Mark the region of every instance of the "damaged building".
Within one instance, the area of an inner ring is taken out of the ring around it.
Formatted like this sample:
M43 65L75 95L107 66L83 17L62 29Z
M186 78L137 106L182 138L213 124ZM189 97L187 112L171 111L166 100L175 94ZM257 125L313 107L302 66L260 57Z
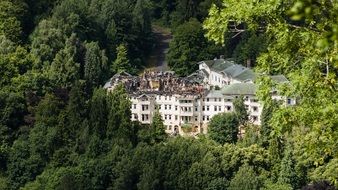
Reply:
M192 74L186 77L178 77L172 72L146 72L139 76L133 76L125 72L115 75L105 84L104 88L108 90L112 90L118 85L123 83L130 97L131 102L132 120L140 122L144 124L150 124L156 110L159 111L166 127L166 132L171 134L194 135L201 133L207 133L207 125L211 118L218 113L235 111L232 103L234 99L243 96L246 107L249 114L249 121L256 125L260 125L260 117L262 110L262 106L258 101L256 95L256 86L254 83L256 75L250 68L235 64L233 60L229 59L217 59L213 60L199 62L199 70ZM272 93L272 98L284 101L286 105L290 105L295 104L295 100L279 96L275 93ZM284 76L280 75L270 77L277 82L288 82Z

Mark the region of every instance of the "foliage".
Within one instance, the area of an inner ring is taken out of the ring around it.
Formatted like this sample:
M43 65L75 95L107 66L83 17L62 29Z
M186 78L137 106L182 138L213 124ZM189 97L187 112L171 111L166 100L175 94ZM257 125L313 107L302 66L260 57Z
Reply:
M293 189L334 188L331 184L337 185L338 120L337 107L337 20L338 6L336 1L323 1L298 0L294 2L275 0L254 1L250 0L184 0L180 1L156 0L1 0L0 8L0 189L205 189ZM247 125L247 134L237 143L238 126L244 123L247 117L243 100L234 101L236 113L215 115L210 122L209 136L167 138L160 114L156 113L151 125L142 126L137 122L131 122L130 101L123 86L118 86L110 93L100 87L113 73L125 71L135 73L142 68L153 44L152 25L154 21L170 27L174 35L167 58L170 66L181 76L195 71L197 62L223 54L234 57L242 64L250 59L257 72L261 73L255 82L259 85L258 95L264 105L261 128ZM280 105L272 100L270 94L277 91L284 97L297 99L297 106ZM277 83L270 78L270 74L284 74L291 82ZM221 47L208 41L202 26L202 22L208 38L225 45ZM209 17L205 18L210 7Z
M258 178L255 172L252 167L245 165L243 165L238 171L234 177L230 182L229 189L232 190L245 190L247 189L258 190L260 186L260 183Z
M221 48L219 47L214 48L215 46L207 41L204 35L201 23L194 19L181 25L176 28L173 35L173 39L168 46L170 46L169 51L167 55L167 59L169 67L179 75L181 76L190 74L198 68L197 62L201 60L205 60L213 58L220 52Z
M80 78L79 72L80 64L76 62L76 40L77 40L75 35L73 35L68 39L67 39L65 47L57 53L52 63L48 72L49 77L52 83L57 87L62 87L67 88L71 87L74 82Z
M244 98L243 96L239 96L241 97L237 98L233 101L234 109L240 125L244 125L249 119L249 117L246 107L244 103Z
M208 124L208 133L211 139L212 139L221 144L228 143L235 143L237 140L239 122L236 114L232 113L222 113L217 115L213 116Z
M85 45L86 51L84 61L84 78L91 89L92 87L98 86L104 82L106 72L108 71L107 58L105 54L105 51L101 50L100 49L100 48L96 42L92 42L90 43L86 43Z
M298 105L293 107L283 107L272 112L271 119L265 118L264 125L264 135L270 133L274 138L269 141L274 143L277 151L277 146L283 145L285 141L291 141L294 146L294 156L303 172L311 171L315 168L324 167L338 156L336 143L338 136L336 132L337 120L337 55L337 12L338 4L334 1L314 1L298 0L294 2L286 2L277 0L257 1L224 1L222 6L214 6L210 9L209 16L204 23L208 38L220 43L227 42L224 34L228 31L237 32L257 31L268 37L269 44L266 52L261 53L257 59L257 66L256 70L262 73L263 77L259 82L261 87L259 92L264 103L270 104L265 96L275 89L279 91L281 96L298 98ZM264 76L277 73L286 75L290 79L290 83L275 84ZM270 120L271 133L267 130L266 120ZM332 173L332 177L325 176L336 184Z
M119 73L124 72L129 72L127 71L131 68L127 53L127 50L125 45L122 44L118 46L116 50L117 52L117 57L113 64L113 72Z
M164 141L166 138L165 127L163 123L163 120L159 112L160 111L156 111L153 117L152 125L151 123L150 128L152 138L151 138L153 142L151 143L156 143Z

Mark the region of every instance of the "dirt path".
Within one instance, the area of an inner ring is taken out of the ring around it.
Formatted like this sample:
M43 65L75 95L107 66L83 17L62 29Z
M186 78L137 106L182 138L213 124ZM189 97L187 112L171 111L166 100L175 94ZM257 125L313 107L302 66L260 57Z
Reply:
M164 28L157 26L153 26L153 32L155 36L156 40L156 43L147 61L147 66L146 70L157 71L165 71L169 70L168 64L167 63L165 59L166 53L168 52L169 48L169 43L172 39L172 35L170 31Z

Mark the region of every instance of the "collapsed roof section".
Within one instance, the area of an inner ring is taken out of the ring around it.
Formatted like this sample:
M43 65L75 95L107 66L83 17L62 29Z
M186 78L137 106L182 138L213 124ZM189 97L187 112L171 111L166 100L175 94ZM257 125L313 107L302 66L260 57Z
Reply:
M127 73L122 73L114 75L104 86L105 89L113 90L119 84L124 85L127 91L130 95L138 96L144 94L156 94L163 95L161 94L170 95L202 95L207 91L201 82L203 80L202 76L198 75L198 74L187 77L180 77L176 76L173 72L146 72L139 76L133 76Z

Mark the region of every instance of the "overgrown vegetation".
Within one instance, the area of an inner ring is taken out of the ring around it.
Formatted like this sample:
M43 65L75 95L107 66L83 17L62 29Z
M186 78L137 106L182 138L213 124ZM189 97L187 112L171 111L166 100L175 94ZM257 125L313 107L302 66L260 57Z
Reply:
M277 0L254 1L248 0L239 1L227 0L226 4L219 1L124 0L1 0L0 8L0 189L148 189L299 189L315 181L303 189L328 188L333 184L337 186L338 141L337 44L337 21L338 5L336 1L311 1L299 0L294 3ZM100 87L113 73L125 71L135 73L142 67L153 43L151 21L161 22L175 32L168 58L172 68L182 75L192 72L194 62L213 57L221 52L228 57L233 55L241 62L251 58L258 71L268 74L279 73L288 76L291 83L277 86L265 76L259 78L260 90L258 94L264 105L261 128L247 124L241 99L236 101L235 113L212 117L210 134L197 139L187 138L168 138L164 131L161 116L157 113L152 124L146 127L131 121L130 104L124 88L120 86L109 94ZM277 88L286 97L294 96L299 101L295 107L286 107L269 99L269 93ZM203 36L202 22L209 38L224 44L224 47L214 45ZM239 124L247 126L244 138L236 136Z

